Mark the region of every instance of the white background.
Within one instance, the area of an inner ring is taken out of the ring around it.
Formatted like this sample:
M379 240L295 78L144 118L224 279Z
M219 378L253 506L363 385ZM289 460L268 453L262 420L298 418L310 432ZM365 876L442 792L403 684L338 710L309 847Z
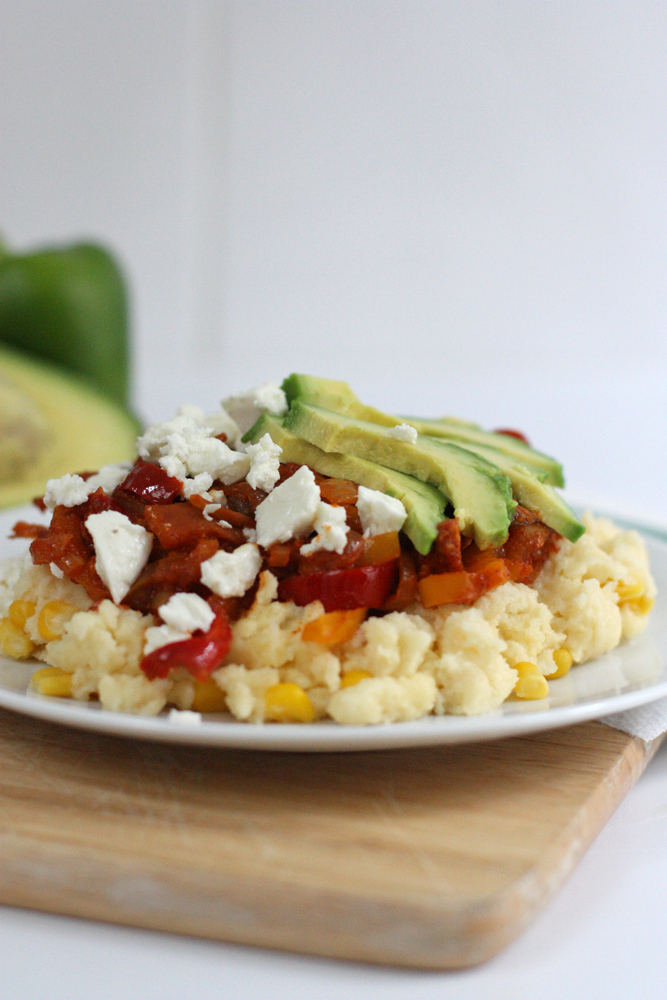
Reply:
M660 521L667 478L659 452L664 444L667 294L667 75L664 68L667 9L661 2L428 2L156 0L3 0L0 42L0 226L16 248L74 236L93 236L116 248L131 280L134 306L135 406L148 420L168 417L185 398L210 408L231 391L300 370L347 379L368 402L399 411L454 413L493 426L521 426L539 446L564 460L571 489Z
M134 406L148 419L166 418L184 400L212 408L227 393L298 370L347 379L366 401L400 412L451 413L492 426L518 426L564 462L572 494L665 523L667 378L667 6L659 2L532 2L221 0L3 0L0 16L0 229L15 248L81 236L103 240L118 252L133 287ZM361 997L380 987L384 996L490 996L522 996L534 974L566 977L562 996L597 994L586 954L623 977L629 944L639 952L633 976L647 966L655 918L652 893L667 886L667 862L650 837L667 847L666 819L637 791L542 922L495 966L462 977L420 977L284 958L14 913L4 913L15 997L45 996L31 959L19 973L10 957L29 945L32 957L43 948L66 976L63 954L88 968L116 948L145 975L168 967L170 984L158 995L187 997L186 984L233 979L247 997L270 975L275 996L332 995ZM665 755L654 766L653 786L667 803ZM648 891L645 916L636 886Z

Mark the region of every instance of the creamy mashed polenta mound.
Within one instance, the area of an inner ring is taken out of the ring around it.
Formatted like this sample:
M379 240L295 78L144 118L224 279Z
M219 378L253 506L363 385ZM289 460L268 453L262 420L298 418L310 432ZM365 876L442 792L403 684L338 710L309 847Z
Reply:
M348 726L414 720L430 713L472 715L496 710L512 693L517 681L517 664L531 662L546 679L557 672L558 652L566 649L575 665L598 656L637 634L644 627L656 593L645 548L638 532L621 530L610 521L586 516L586 533L574 544L563 539L532 585L508 581L483 595L472 606L452 605L427 609L416 601L403 611L365 618L351 637L327 647L302 638L304 627L324 614L319 600L303 606L278 599L278 579L268 570L262 571L252 605L231 627L231 641L225 660L206 683L221 692L221 705L239 721L253 722L331 719ZM166 677L149 679L141 669L148 630L157 626L158 619L104 599L94 608L83 587L54 576L49 567L26 564L12 570L11 598L35 607L25 626L36 658L70 675L72 696L83 701L95 697L109 710L156 716L168 705L184 710L196 707L200 682L185 670L175 669ZM61 635L47 641L39 628L40 613L53 601L70 605Z
M647 552L640 536L635 530L622 531L609 520L588 515L583 518L587 532L574 544L563 539L556 557L548 561L534 585L540 600L553 612L555 626L563 632L566 644L576 664L591 659L615 647L622 640L631 638L643 629L655 599L656 589L650 572Z

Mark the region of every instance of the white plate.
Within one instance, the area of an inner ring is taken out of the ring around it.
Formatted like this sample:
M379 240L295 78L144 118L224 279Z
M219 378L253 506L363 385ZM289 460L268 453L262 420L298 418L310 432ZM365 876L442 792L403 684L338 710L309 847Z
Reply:
M28 691L28 681L37 664L19 663L0 656L0 706L52 722L114 735L166 742L249 749L322 752L381 749L482 741L556 728L594 719L651 702L667 695L667 533L633 524L644 534L659 594L645 633L592 662L576 667L567 676L549 683L549 698L531 702L506 702L498 711L477 717L430 716L417 721L376 726L344 727L332 722L320 722L310 725L256 725L235 721L223 715L204 715L201 725L185 726L170 722L166 716L148 718L102 711L96 703L82 703L43 697ZM36 520L34 507L0 514L0 558L21 554L27 543L5 540L12 524L20 517Z

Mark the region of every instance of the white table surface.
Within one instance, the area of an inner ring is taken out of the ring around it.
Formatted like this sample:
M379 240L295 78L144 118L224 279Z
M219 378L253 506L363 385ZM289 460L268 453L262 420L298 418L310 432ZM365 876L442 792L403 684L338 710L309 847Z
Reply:
M266 994L277 1000L299 1000L311 996L323 1000L363 1000L367 998L429 1000L455 997L464 1000L507 1000L556 996L565 1000L609 1000L663 996L667 980L665 946L667 883L667 747L665 743L556 897L526 932L499 956L477 969L460 972L418 972L326 960L155 933L0 907L0 996L5 1000L193 1000L232 996L237 1000L253 1000Z

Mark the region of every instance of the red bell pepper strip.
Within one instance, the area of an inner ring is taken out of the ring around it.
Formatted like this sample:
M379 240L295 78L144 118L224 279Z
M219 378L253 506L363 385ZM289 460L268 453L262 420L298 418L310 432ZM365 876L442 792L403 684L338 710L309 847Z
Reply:
M529 446L529 441L527 437L521 432L517 430L505 428L495 429L494 433L513 437L521 441Z
M322 601L325 612L358 608L382 608L389 595L395 586L398 574L398 561L316 573L294 575L281 581L278 590L279 599L283 601L291 600L299 606L304 606L316 600Z
M172 503L180 494L182 484L177 478L169 476L161 467L147 462L139 458L123 482L119 485L118 489L131 493L147 504L165 504Z
M218 612L209 630L205 633L197 634L186 640L167 644L154 650L142 659L140 666L142 670L149 679L162 678L166 677L172 669L179 667L188 670L197 680L204 681L220 666L230 647L232 635L228 618L224 613Z

